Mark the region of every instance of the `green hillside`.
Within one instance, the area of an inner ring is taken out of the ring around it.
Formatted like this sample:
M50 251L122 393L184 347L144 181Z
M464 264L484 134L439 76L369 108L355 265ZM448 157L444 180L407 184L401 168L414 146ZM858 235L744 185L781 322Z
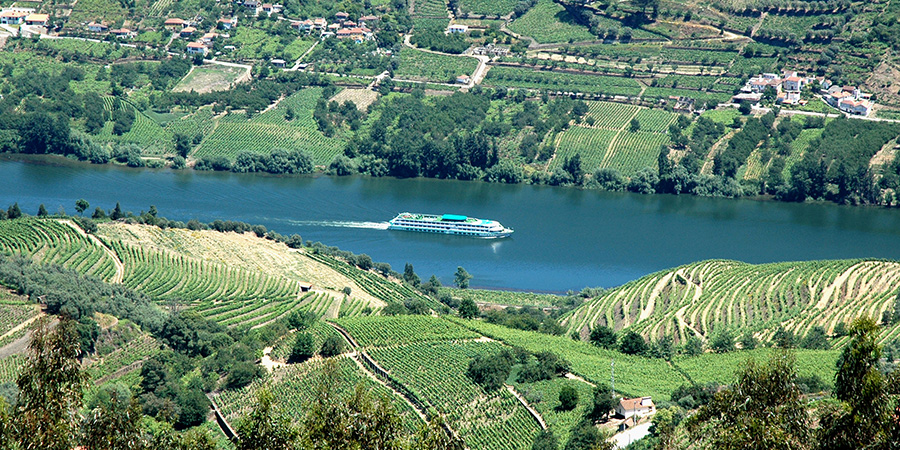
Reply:
M776 330L782 327L802 337L814 326L822 326L830 334L838 323L847 323L859 316L881 317L884 310L892 310L900 292L900 264L892 261L860 260L796 262L755 265L732 261L713 260L695 263L649 275L618 288L588 302L571 313L562 321L569 331L579 332L585 338L595 326L601 325L613 328L634 330L651 339L670 336L681 342L691 336L708 339L720 331L729 330L736 334L752 331L763 341L771 339ZM881 331L881 341L891 340L900 329L896 324Z

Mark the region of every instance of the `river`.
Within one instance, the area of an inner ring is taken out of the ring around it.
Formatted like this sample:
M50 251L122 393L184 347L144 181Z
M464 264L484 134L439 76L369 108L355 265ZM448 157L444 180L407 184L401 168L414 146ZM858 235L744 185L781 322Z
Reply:
M73 214L75 201L82 197L95 206L110 210L118 200L126 211L140 212L155 204L162 216L181 221L227 219L263 225L282 234L299 233L304 239L318 241L389 263L400 272L409 261L423 280L434 274L449 284L458 265L473 274L472 286L555 292L591 286L613 287L658 270L704 259L721 258L757 263L779 261L868 257L897 258L900 253L900 210L840 206L828 204L800 204L664 195L643 195L527 185L508 185L443 180L354 177L256 175L98 166L53 158L24 161L7 156L0 161L0 206L18 201L24 212L34 215L42 202L52 214L62 208ZM491 240L384 230L385 223L401 211L429 213L454 213L497 220L516 231L510 239Z

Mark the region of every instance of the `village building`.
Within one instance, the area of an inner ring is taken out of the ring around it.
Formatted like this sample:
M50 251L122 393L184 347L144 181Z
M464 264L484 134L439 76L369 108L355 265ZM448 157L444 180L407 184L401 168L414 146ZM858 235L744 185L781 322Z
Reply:
M361 26L370 26L370 27L375 25L375 23L380 21L380 18L376 16L372 15L366 15L359 18L359 22Z
M338 30L335 34L336 37L340 39L348 39L352 40L356 42L363 42L361 41L372 39L373 36L371 30L367 28L353 27L355 28L342 28Z
M335 14L335 20L339 22L343 22L349 19L349 14L345 12L341 11L336 13Z
M41 26L46 27L49 22L49 14L28 14L24 20L26 25L37 26Z
M469 83L471 79L469 75L464 74L456 77L456 83L459 84L469 84Z
M258 0L244 0L243 5L243 7L247 9L251 9L255 11L260 7L260 4Z
M110 34L117 38L124 39L130 39L135 37L135 33L131 30L126 28L120 28L116 29L110 30Z
M276 14L281 12L283 8L281 4L276 4L264 3L261 7L263 12L264 12L270 15L274 13Z
M164 27L170 29L179 30L189 25L187 22L182 19L178 18L168 18L164 23Z
M192 42L188 44L186 49L187 53L192 55L201 54L205 56L208 52L208 47L204 44L200 42Z
M212 32L208 32L203 35L200 40L203 43L209 46L212 45L213 41L220 36L219 35L219 34Z
M631 398L630 399L624 398L616 405L615 411L617 417L625 418L645 416L654 412L655 412L655 407L650 396L645 397Z
M180 37L187 38L191 37L196 31L197 31L195 27L189 26L184 28L179 32Z
M92 23L87 24L87 30L91 32L98 33L105 32L108 30L108 26L104 23L90 22Z
M230 30L231 29L237 25L237 18L222 18L217 21L219 27L226 30Z
M785 91L793 92L797 92L801 91L805 83L805 79L796 75L792 75L784 79L783 86Z
M455 24L450 24L446 32L447 34L460 33L467 33L469 28L467 25Z
M0 24L11 25L17 25L22 24L29 13L22 11L11 10L7 10L0 13Z

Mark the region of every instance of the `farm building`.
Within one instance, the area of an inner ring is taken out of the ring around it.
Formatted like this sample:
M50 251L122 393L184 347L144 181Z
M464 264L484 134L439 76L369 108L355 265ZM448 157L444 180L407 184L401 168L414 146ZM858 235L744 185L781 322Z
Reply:
M456 81L457 84L467 84L469 83L471 79L469 75L464 74L462 75L457 76Z
M650 396L646 397L642 397L626 399L621 399L615 409L616 415L623 418L627 418L637 416L642 416L653 413L655 411L655 407Z
M35 26L42 26L46 27L49 22L49 15L45 14L30 14L25 17L25 24Z
M282 59L273 59L272 61L271 59L271 64L275 67L283 68L286 64L286 61Z

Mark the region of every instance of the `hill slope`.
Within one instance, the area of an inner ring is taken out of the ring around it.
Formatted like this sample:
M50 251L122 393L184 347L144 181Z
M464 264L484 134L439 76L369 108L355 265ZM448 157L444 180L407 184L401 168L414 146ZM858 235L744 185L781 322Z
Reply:
M884 311L891 308L900 290L900 263L874 260L854 260L795 262L755 265L732 261L713 260L695 263L649 275L593 299L570 314L563 322L570 332L575 331L586 337L594 326L603 325L618 329L629 328L653 340L667 334L681 341L693 334L706 339L721 329L752 331L765 341L781 326L801 336L814 326L822 326L830 333L837 324L865 314L879 319ZM882 340L894 336L900 328L896 325L883 329Z

